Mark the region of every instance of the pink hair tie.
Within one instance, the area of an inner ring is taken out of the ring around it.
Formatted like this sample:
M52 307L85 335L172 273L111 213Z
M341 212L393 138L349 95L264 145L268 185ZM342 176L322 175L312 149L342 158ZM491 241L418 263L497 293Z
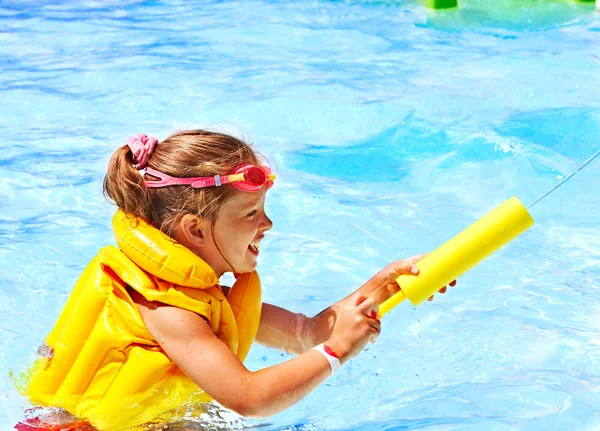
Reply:
M133 164L136 169L141 170L145 168L149 159L153 152L155 147L158 143L157 138L143 134L138 134L127 139L127 143L132 153Z

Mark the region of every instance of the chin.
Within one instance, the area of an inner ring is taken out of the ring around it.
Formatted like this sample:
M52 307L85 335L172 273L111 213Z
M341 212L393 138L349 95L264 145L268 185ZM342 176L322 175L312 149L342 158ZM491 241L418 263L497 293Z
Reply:
M256 264L252 265L249 265L245 268L244 273L250 273L256 270L257 266Z
M236 267L236 272L243 273L248 273L252 272L256 269L257 265L257 261L255 261L251 263L249 262L244 262L244 264L240 265L238 271L238 267Z

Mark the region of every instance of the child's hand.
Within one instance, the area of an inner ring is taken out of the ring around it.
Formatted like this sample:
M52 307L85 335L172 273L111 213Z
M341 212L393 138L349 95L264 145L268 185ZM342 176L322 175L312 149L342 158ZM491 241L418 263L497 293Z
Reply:
M379 335L381 330L381 323L378 319L378 306L373 298L367 298L359 292L355 292L354 294L337 304L337 317L330 337L327 343L338 355L342 363L352 358L362 351L368 342L374 342Z
M415 264L426 256L428 254L420 254L411 257L393 262L380 271L377 275L383 276L385 277L387 289L390 295L393 295L401 290L401 288L396 281L397 277L402 274L406 274L419 275L419 269ZM440 288L439 293L444 294L447 290L446 285ZM456 280L454 280L448 284L453 288L456 284ZM431 296L427 301L432 301L435 296Z
M374 276L376 277L380 277L385 280L386 287L390 295L398 293L401 289L396 280L401 274L409 274L418 275L419 271L418 267L414 265L428 254L420 254L393 262L385 267Z

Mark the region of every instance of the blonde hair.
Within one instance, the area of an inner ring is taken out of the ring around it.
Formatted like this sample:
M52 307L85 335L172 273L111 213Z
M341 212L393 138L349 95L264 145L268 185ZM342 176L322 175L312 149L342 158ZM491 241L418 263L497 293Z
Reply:
M132 152L127 144L113 152L103 186L105 196L125 212L137 218L142 218L167 235L173 237L176 224L183 214L193 214L210 221L213 227L221 206L240 191L230 186L201 188L195 189L187 185L173 186L158 188L147 188L143 181L157 179L147 174L143 177L133 165ZM244 164L261 165L261 159L250 145L230 135L198 129L180 131L168 137L157 145L148 162L148 166L173 177L199 177L230 174L237 166Z

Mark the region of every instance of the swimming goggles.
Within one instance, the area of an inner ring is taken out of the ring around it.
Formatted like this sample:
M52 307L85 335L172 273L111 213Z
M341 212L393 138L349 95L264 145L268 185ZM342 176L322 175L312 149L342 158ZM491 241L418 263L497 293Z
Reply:
M146 187L151 188L157 188L178 185L189 185L194 188L202 188L216 186L220 186L224 184L230 184L240 190L250 192L256 192L260 190L264 184L267 190L271 188L276 177L268 166L257 167L257 166L247 164L237 167L230 175L216 175L208 177L193 177L183 178L173 177L146 166L145 173L161 179L158 181L151 181L145 180Z

